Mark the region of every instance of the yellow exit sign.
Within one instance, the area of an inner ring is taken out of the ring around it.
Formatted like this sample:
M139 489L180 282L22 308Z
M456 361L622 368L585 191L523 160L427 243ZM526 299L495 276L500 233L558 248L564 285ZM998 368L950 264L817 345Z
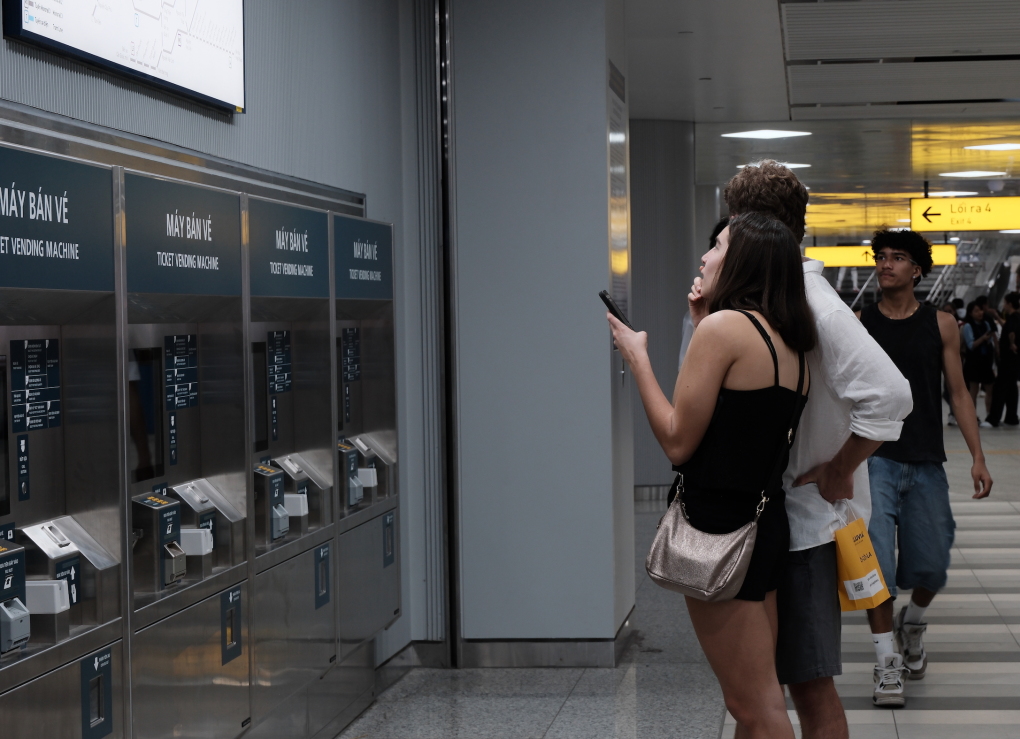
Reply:
M981 198L929 198L911 199L911 228L916 231L994 231L1012 229L1020 229L1020 197L993 197Z
M869 245L856 246L806 247L805 254L807 258L822 261L826 267L874 267L873 251ZM955 244L932 244L933 266L957 264L957 250Z

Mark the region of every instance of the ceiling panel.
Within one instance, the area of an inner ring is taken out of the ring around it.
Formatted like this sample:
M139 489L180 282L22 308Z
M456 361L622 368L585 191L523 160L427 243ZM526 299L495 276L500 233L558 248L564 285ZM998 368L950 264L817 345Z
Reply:
M782 5L786 59L790 61L1016 54L1020 35L1020 2L1012 0L864 0L856 1L786 3Z
M907 101L1020 99L1020 60L914 63L878 63L795 65L788 68L792 104L832 104L881 103Z
M783 57L779 9L777 3L749 0L626 0L630 116L636 118L694 120L698 121L784 119L789 117L785 63Z

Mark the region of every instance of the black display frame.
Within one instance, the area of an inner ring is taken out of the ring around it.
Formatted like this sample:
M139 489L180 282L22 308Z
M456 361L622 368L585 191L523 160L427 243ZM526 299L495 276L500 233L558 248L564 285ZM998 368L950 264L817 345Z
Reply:
M245 113L247 108L202 94L196 91L126 67L65 44L56 41L24 29L22 21L22 0L2 0L3 34L5 38L33 45L131 80L145 83L151 86L226 113ZM246 52L244 33L245 20L244 0L242 0L242 74L245 98L247 103Z

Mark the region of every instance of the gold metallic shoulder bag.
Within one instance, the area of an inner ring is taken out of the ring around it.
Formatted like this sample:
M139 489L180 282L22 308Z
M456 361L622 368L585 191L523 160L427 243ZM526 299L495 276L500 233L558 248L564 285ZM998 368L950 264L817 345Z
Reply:
M800 398L804 379L804 355L801 354L797 395L784 449L782 443L774 468L757 506L754 519L735 531L724 534L709 534L694 527L688 519L683 500L683 475L679 474L676 481L676 496L658 524L657 532L645 562L646 570L653 581L664 588L704 601L721 601L733 599L743 585L755 544L758 520L768 500L766 493L776 483L780 484L785 467L780 464L792 444L801 406Z

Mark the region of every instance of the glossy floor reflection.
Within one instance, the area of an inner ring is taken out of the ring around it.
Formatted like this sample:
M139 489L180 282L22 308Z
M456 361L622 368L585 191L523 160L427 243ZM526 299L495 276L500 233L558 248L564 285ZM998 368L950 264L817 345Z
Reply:
M342 739L608 739L728 739L734 728L725 711L721 693L695 637L682 598L651 584L643 570L643 561L664 503L637 503L635 565L637 572L636 606L632 622L638 634L616 669L553 669L415 670L380 696L378 702L341 735ZM931 661L927 678L907 685L908 706L900 711L871 707L873 653L863 612L844 616L844 674L838 680L854 739L881 738L989 739L1020 736L1020 458L1020 431L1006 428L983 432L990 470L997 483L990 500L975 503L968 495L970 459L958 430L946 428L947 466L958 527L949 584L930 609L928 648Z

